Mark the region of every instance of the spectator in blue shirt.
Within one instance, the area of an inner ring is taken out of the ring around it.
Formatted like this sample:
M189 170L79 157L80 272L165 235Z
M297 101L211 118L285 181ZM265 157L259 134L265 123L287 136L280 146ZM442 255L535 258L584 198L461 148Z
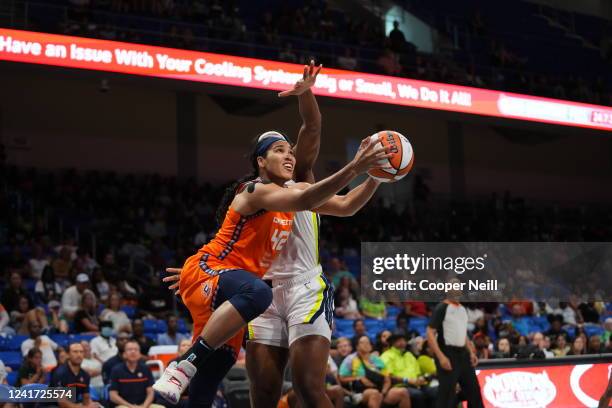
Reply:
M84 371L81 367L84 357L84 351L83 346L79 343L71 343L68 347L68 361L64 364L59 366L54 370L50 384L51 387L70 387L76 395L74 402L64 400L60 400L57 405L61 408L97 408L99 405L91 400L89 391L90 377L88 373Z
M182 340L190 338L189 336L179 333L178 332L178 320L176 316L170 315L167 319L167 333L161 333L158 335L157 344L160 345L174 345L178 346Z
M129 340L126 344L123 356L124 361L114 367L111 373L110 384L110 399L113 406L120 408L137 406L143 408L163 408L163 405L153 404L154 398L154 393L152 387L154 382L152 374L148 367L141 360L142 356L140 352L140 347L137 341L133 340Z

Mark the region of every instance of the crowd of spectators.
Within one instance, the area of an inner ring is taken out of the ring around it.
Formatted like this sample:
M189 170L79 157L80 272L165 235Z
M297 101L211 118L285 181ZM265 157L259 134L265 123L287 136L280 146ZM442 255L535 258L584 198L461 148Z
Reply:
M74 35L151 44L264 58L299 63L309 60L314 56L326 66L470 86L489 88L606 105L612 104L610 85L603 74L593 79L575 72L561 75L553 61L545 70L531 68L527 57L521 55L491 33L484 18L478 12L469 26L460 27L471 35L487 38L490 44L486 52L488 62L476 64L469 48L450 42L451 33L443 33L439 36L433 53L420 50L408 40L396 21L388 34L384 30L384 22L376 17L356 17L350 11L333 9L326 0L310 0L273 7L254 8L241 1L202 1L188 2L174 1L72 0L67 13L51 13L44 7L40 9L42 23L37 23L36 7L32 7L31 28ZM48 22L53 15L57 15L55 23Z
M183 323L189 318L170 292L160 284L162 271L169 266L177 266L215 232L214 213L222 188L154 176L138 176L96 172L47 172L30 169L6 168L6 188L2 206L9 222L0 231L0 255L2 263L0 333L4 336L26 335L19 349L25 360L17 375L17 383L42 382L57 384L79 374L79 363L93 389L121 405L129 400L151 403L149 368L139 361L155 345L177 346L191 337ZM335 286L337 328L331 356L329 381L350 391L354 377L359 377L365 358L397 380L412 385L408 394L391 395L394 401L409 397L416 406L428 406L435 388L435 367L422 333L433 305L420 302L393 303L374 302L362 296L354 263L362 240L396 241L499 241L503 240L530 241L603 241L612 234L611 217L593 207L561 209L535 206L508 194L462 203L444 203L432 196L424 180L417 176L412 200L402 209L377 200L348 221L324 216L321 233L321 255L326 273ZM470 334L480 359L523 357L539 358L612 352L610 304L585 302L575 295L568 303L527 302L468 304ZM145 322L165 319L164 331L153 334L145 329ZM144 378L137 394L117 379ZM59 344L62 336L80 336L74 344ZM90 397L83 397L83 406L87 406Z

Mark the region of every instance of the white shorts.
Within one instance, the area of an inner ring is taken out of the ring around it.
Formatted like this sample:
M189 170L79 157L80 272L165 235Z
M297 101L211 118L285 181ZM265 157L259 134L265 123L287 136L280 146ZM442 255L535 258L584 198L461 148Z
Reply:
M248 324L248 339L257 343L287 348L296 340L304 336L317 335L330 339L334 307L333 298L333 286L322 273L321 266L318 267L293 279L272 281L273 301L269 308L261 315Z

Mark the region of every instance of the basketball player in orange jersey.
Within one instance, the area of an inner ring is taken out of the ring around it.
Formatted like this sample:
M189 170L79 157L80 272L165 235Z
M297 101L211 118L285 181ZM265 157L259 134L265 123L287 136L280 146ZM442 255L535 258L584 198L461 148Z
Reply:
M288 140L278 132L266 132L258 138L251 156L251 163L259 177L239 185L227 207L224 220L214 239L185 261L180 277L179 288L183 300L194 320L194 332L199 334L192 346L182 357L178 364L170 364L152 388L169 401L176 403L195 375L195 382L190 388L190 406L207 406L211 404L204 396L213 395L220 381L230 368L241 345L243 330L247 323L266 310L272 301L271 288L260 279L283 248L291 231L294 212L317 208L325 203L357 176L376 166L380 160L392 156L367 138L363 140L353 160L335 174L313 185L303 183L286 186L287 181L292 180L295 163L294 152Z
M247 367L251 384L251 405L255 408L276 407L280 396L285 366L290 359L293 372L293 384L301 406L332 407L331 402L326 394L325 377L329 351L333 305L330 300L333 289L322 273L318 258L318 216L310 211L302 211L295 214L291 233L282 251L264 277L273 289L273 302L265 312L249 324L249 342L247 348ZM303 78L291 89L280 93L280 97L294 95L298 96L299 108L303 123L298 134L294 180L314 183L313 166L317 158L320 144L321 118L316 99L310 89L314 84L321 67L315 68L313 60L309 66L305 67ZM339 216L352 215L367 203L377 189L379 183L370 178L345 196L336 197L317 209L318 213ZM176 274L163 279L166 282L177 282L182 271L177 268L167 268L168 273ZM168 288L174 291L179 285L175 283ZM256 178L253 174L248 179Z

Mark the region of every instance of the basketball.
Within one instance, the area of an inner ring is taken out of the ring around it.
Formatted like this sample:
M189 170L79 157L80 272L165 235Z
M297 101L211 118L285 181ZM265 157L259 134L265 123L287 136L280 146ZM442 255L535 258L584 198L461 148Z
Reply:
M367 172L370 176L380 182L394 182L400 180L408 174L412 167L414 162L414 154L412 146L406 137L398 132L389 130L378 132L371 136L372 141L381 137L379 143L384 147L388 147L392 156L380 162L381 167L372 169Z

